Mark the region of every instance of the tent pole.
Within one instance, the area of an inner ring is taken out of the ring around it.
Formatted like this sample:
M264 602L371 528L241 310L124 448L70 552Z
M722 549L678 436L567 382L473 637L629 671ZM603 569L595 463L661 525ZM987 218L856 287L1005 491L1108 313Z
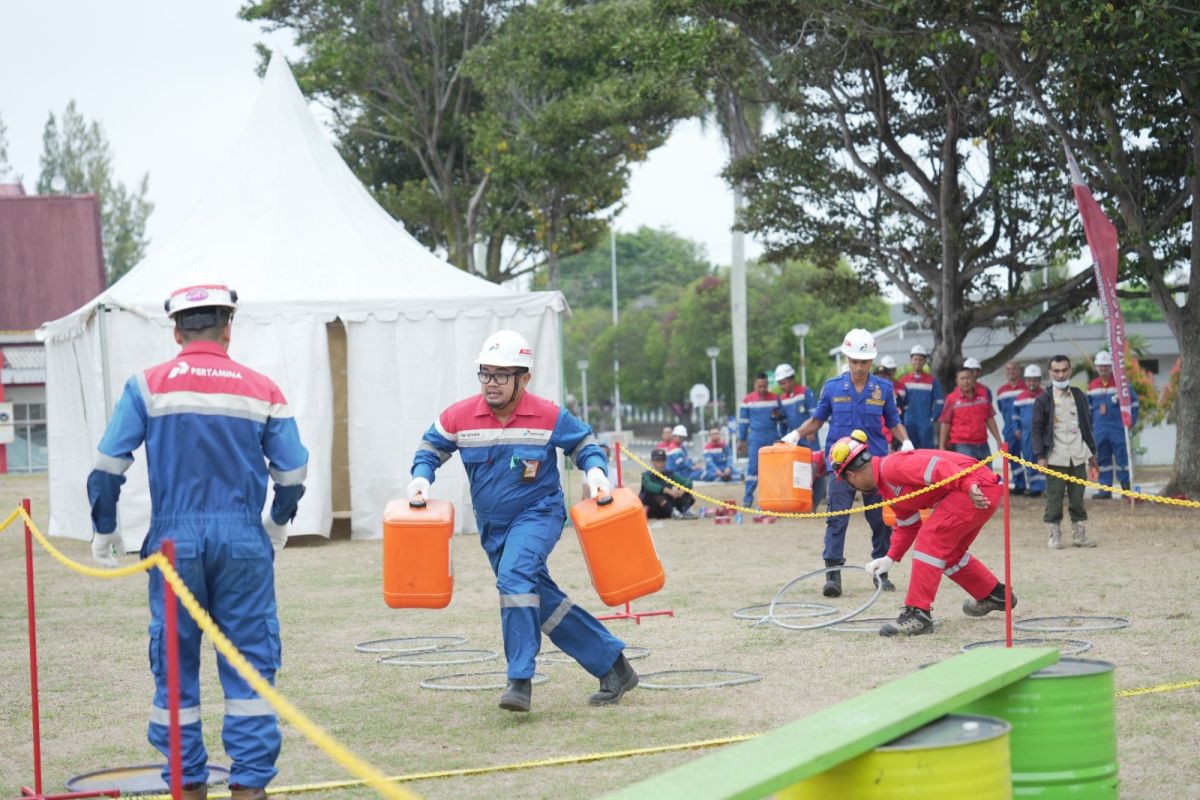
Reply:
M100 348L105 417L106 427L111 418L112 403L107 328L106 320L108 308L101 302L98 306L98 329L100 340Z

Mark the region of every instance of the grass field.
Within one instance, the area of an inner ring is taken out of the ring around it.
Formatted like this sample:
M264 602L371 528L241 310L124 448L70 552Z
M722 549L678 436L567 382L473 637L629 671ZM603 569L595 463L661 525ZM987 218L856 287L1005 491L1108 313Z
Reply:
M1003 617L966 618L959 609L964 594L945 580L933 612L941 626L933 635L902 641L825 631L796 632L734 620L732 610L766 601L789 579L819 566L823 525L815 521L721 527L703 520L668 523L653 532L669 578L663 592L635 603L635 609L672 608L677 616L608 623L630 645L648 647L651 656L634 662L639 671L723 667L763 674L759 683L717 690L633 691L619 707L591 708L585 703L596 682L574 664L547 664L548 683L534 688L534 713L518 716L496 708L497 692L437 692L418 688L421 678L452 672L504 670L503 659L457 667L389 667L353 650L355 642L388 636L457 635L469 638L465 647L501 650L497 598L487 560L472 535L455 541L456 594L445 611L388 610L381 598L379 542L327 541L286 548L276 563L285 660L277 684L283 694L354 752L390 775L513 764L529 760L673 744L765 731L955 653L967 642L1004 637ZM1133 625L1123 630L1075 635L1095 644L1088 657L1114 662L1118 689L1200 678L1195 565L1200 558L1199 511L1089 501L1090 531L1099 548L1050 551L1045 546L1040 501L1013 498L1013 585L1020 602L1016 617L1084 614L1128 616ZM147 667L145 578L104 581L76 576L38 550L36 560L45 785L53 792L71 775L159 759L143 737L153 686ZM1195 797L1196 742L1200 740L1200 688L1116 700L1123 798ZM22 535L15 525L0 536L0 793L32 782ZM429 798L592 797L700 756L705 751L692 751L416 782L407 787ZM277 786L351 777L287 726ZM596 613L604 610L591 588L574 533L568 529L551 560L551 572L574 600ZM226 763L220 745L221 696L211 650L202 669L205 735L214 763ZM47 520L45 478L0 477L0 517L30 495L39 525ZM972 550L999 574L1003 570L999 513ZM901 592L886 595L862 616L895 616L907 583L907 560L891 573ZM855 517L848 536L847 557L854 564L869 559L866 523ZM869 591L865 573L846 573L845 608L860 604ZM55 540L71 558L90 563L90 548L83 541ZM333 798L371 797L369 789L350 789L306 795ZM789 599L818 600L816 581Z

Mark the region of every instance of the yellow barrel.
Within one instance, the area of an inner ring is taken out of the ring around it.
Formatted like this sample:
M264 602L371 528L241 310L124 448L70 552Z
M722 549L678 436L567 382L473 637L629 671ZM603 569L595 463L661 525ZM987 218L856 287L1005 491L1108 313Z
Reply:
M776 793L775 798L791 800L826 800L830 798L854 798L858 800L961 800L1010 800L1012 796L1009 738L1010 725L1005 721L986 716L950 714L873 750Z

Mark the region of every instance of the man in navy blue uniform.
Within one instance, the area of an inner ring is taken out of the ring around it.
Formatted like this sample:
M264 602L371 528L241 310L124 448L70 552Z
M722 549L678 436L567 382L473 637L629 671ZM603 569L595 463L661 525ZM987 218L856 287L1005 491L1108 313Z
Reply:
M873 361L878 356L874 338L866 329L852 329L846 335L840 352L848 359L849 372L826 381L821 391L817 406L810 419L783 439L792 444L815 435L827 420L830 426L826 439L826 463L830 463L828 447L857 430L866 432L870 453L874 456L888 455L889 447L883 432L884 424L901 443L902 452L914 449L897 411L891 382L871 374ZM825 538L824 558L826 567L837 567L844 564L844 542L849 519L846 515L828 517ZM872 559L887 555L890 542L890 528L883 523L881 508L865 513L872 532ZM828 511L848 510L853 503L857 490L842 478L836 477L828 490ZM840 597L842 590L840 570L829 570L822 594L828 597ZM881 502L881 494L876 490L863 495L864 505ZM886 573L881 573L877 579L886 591L895 590Z
M165 303L181 352L173 359L129 378L99 446L96 465L87 482L93 525L93 557L104 566L115 566L125 546L116 530L118 497L135 450L144 443L152 505L150 527L140 551L143 558L158 550L164 538L175 540L176 570L201 605L254 668L272 684L280 664L280 632L275 600L272 544L281 548L303 492L308 455L300 440L296 423L279 388L268 378L230 359L227 353L237 296L228 286L198 282L176 291ZM234 800L264 800L282 741L275 712L219 654L218 673L226 699L222 741L231 761L230 787ZM204 800L209 775L201 728L199 674L201 632L190 615L182 611L178 614L183 797L187 800ZM150 612L150 663L156 687L148 732L149 741L169 759L169 720L161 572L149 573ZM276 483L273 503L264 517L268 476ZM170 781L169 765L163 769L164 780Z
M533 364L532 348L518 332L501 330L486 340L477 361L481 393L456 403L441 413L424 435L414 458L408 490L410 501L427 497L437 469L459 451L470 483L472 500L481 542L497 578L508 683L498 703L504 710L526 712L531 710L531 683L543 633L600 681L600 689L589 698L590 705L614 705L639 682L636 673L623 654L624 644L582 607L574 605L548 574L547 559L562 534L565 521L564 499L556 463L559 448L586 473L590 493L609 492L607 461L588 425L553 403L526 391Z
M758 482L758 455L760 449L773 443L779 438L779 424L783 417L778 396L768 390L768 376L764 371L755 374L754 391L744 397L739 408L738 428L739 449L744 448L749 458L745 476L744 506L752 506Z

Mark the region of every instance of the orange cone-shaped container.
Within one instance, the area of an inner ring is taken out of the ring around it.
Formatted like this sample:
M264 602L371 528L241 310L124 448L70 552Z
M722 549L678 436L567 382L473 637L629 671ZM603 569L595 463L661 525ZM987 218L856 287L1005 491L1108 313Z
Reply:
M610 495L585 500L573 506L570 511L571 519L577 533L592 582L601 600L609 606L616 606L659 590L665 584L665 574L651 538L643 506L637 495L630 488L615 488Z
M383 521L383 590L385 602L391 608L443 608L449 604L453 591L452 537L454 525L454 508L452 503L442 500L429 500L420 507L413 506L406 500L394 500L386 506Z
M897 521L895 513L891 505L882 507L884 525L895 526ZM932 509L921 509L920 512L922 522L928 519Z
M788 512L808 512L812 510L813 459L811 449L780 442L760 448L758 455L758 480L759 506L767 511Z

